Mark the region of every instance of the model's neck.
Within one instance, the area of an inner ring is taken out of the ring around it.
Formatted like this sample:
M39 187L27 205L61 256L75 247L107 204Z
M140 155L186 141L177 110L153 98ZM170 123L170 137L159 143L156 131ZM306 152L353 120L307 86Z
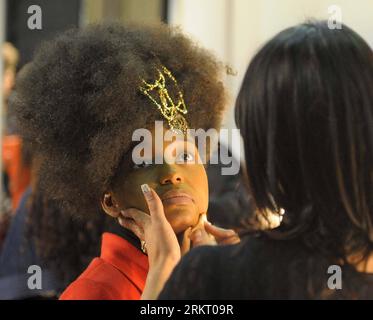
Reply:
M141 250L141 245L140 241L133 232L120 226L117 222L113 220L107 226L105 231L116 234L117 235L125 239L133 245L140 250Z

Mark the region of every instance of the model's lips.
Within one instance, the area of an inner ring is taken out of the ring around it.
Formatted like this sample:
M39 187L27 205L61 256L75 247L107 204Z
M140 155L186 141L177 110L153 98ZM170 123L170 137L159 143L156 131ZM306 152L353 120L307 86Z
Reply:
M194 203L194 200L192 196L185 192L184 192L177 190L171 190L160 196L162 197L160 197L164 205L165 204L189 204Z

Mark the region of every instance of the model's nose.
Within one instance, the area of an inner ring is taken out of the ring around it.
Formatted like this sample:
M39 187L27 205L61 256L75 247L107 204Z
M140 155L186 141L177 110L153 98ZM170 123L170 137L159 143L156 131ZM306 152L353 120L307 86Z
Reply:
M182 183L184 179L183 178L181 174L174 169L170 168L164 175L162 175L160 182L162 185L169 184L177 184Z

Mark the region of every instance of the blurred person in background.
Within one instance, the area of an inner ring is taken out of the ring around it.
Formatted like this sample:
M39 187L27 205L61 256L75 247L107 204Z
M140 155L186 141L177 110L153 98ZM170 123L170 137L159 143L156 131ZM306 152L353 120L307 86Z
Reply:
M208 178L209 188L209 221L215 225L228 229L233 229L239 232L247 226L248 221L251 221L252 227L255 228L259 228L260 226L259 222L255 222L254 208L251 197L247 192L244 182L244 178L241 167L239 173L232 175L222 175L222 168L227 167L220 160L218 164L208 164L206 170ZM213 151L219 155L222 154L228 154L236 164L232 165L239 166L238 160L233 157L231 152L228 147L223 144L219 143L217 149ZM221 149L225 150L221 154Z
M57 299L67 285L81 273L92 258L96 256L99 252L102 233L110 227L110 221L105 221L105 216L98 216L88 222L80 220L65 212L56 202L45 197L39 185L38 168L42 159L34 154L30 154L31 158L31 183L22 196L19 204L12 218L0 255L0 299ZM31 265L36 265L40 267L42 272L42 290L31 290L28 286L28 279L31 275L27 272ZM25 144L29 150L33 150L33 144L25 139Z
M29 151L22 146L22 141L17 132L14 118L11 111L8 107L8 100L14 86L19 56L18 50L9 42L5 42L2 47L2 56L4 61L3 80L3 114L4 116L3 121L4 129L2 135L2 170L2 180L4 193L1 198L0 227L0 248L5 237L12 216L20 201L21 196L28 186L30 182L30 162Z

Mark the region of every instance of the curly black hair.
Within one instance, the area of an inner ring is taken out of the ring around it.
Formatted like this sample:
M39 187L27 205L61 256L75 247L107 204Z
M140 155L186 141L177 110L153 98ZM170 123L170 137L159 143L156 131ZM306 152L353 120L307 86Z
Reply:
M177 80L188 109L187 120L191 128L217 128L220 124L226 102L222 78L223 65L208 52L200 48L178 30L164 25L106 24L104 25L92 25L80 30L75 29L67 31L52 41L43 44L36 54L32 62L23 69L16 81L15 91L10 100L10 108L14 108L23 137L33 143L34 147L44 160L39 172L41 187L46 196L57 202L64 211L81 216L86 216L102 210L100 204L100 198L110 185L117 172L121 159L131 146L131 135L136 128L147 128L154 124L154 120L163 120L158 110L140 91L141 79L155 79L154 67L161 64L167 67Z

